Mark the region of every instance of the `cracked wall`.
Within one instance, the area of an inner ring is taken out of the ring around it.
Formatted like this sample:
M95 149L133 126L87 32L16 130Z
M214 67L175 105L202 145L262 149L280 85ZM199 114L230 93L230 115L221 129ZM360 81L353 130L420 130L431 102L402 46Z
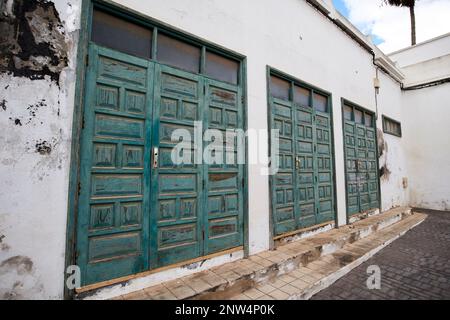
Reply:
M75 87L75 67L81 5L81 0L52 1L36 0L6 0L0 2L0 129L0 203L0 299L21 299L34 298L55 299L62 298L65 246L72 118Z

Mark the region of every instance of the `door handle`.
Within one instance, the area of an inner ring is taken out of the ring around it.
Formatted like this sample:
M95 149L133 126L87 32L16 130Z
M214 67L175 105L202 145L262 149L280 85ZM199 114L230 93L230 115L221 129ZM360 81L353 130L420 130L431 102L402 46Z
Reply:
M295 167L296 169L300 169L300 159L297 155L295 158Z
M158 168L158 147L153 147L153 168Z

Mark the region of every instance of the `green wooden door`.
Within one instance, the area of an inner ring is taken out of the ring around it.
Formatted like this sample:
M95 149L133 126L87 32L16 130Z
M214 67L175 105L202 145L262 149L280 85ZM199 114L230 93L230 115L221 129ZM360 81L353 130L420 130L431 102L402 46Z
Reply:
M242 129L244 125L241 87L210 79L199 74L195 74L91 44L89 48L89 65L87 69L82 136L81 140L80 189L77 234L77 263L82 269L82 285L98 282L168 265L238 246L243 245L244 164L227 163L226 152L222 151L223 163L196 164L193 157L198 148L191 146L191 163L176 164L172 160L172 149L179 141L172 141L172 133L179 128L190 134L193 142L195 121L201 122L200 139L207 128L216 129L223 133L228 129ZM200 151L201 156L208 145L204 142ZM224 139L224 148L231 148ZM232 143L236 154L236 139Z
M314 110L314 127L315 143L314 162L316 165L315 171L316 203L316 219L315 223L318 224L334 220L334 189L333 185L334 181L333 158L332 136L331 115L329 112L322 112L318 110Z
M243 245L244 180L244 163L238 160L239 153L245 145L241 135L234 135L232 131L244 129L244 117L242 103L242 88L239 86L213 80L207 79L205 83L205 92L204 127L211 130L216 130L223 137L222 141L207 141L206 144L213 143L217 145L222 145L222 152L216 156L218 161L204 165L205 201L204 215L205 235L204 253L207 254ZM231 138L227 140L227 129ZM240 138L241 144L237 144ZM204 149L209 147L205 144Z
M347 214L351 215L379 207L379 201L378 172L376 154L376 136L373 115L363 110L347 104L343 106L344 122L344 148L346 168L347 192Z
M153 164L152 189L153 193L152 202L156 214L151 216L152 238L150 262L154 267L158 267L243 245L243 176L244 164L237 164L236 158L228 165L226 149L233 146L235 151L238 145L227 146L225 136L226 129L243 129L243 111L241 101L241 87L213 80L166 66L157 64L155 80L155 102L153 148L158 148L159 160L157 165ZM174 144L171 140L172 132L177 129L182 129L191 134L193 142L195 129L197 134L204 135L206 129L216 129L222 136L222 151L217 162L209 164L203 159L202 163L195 164L194 155L200 147L200 158L211 141L204 141L202 146L196 146L191 149L191 164L176 165L172 162L171 155ZM201 122L201 127L194 128L194 121Z
M171 157L173 147L178 142L172 142L171 136L175 129L183 129L190 133L193 140L194 128L194 121L201 121L203 113L203 79L196 75L162 65L157 64L155 82L155 103L153 129L153 154L158 147L158 157L154 153L153 166L152 185L151 240L150 262L153 267L158 267L197 257L203 254L202 244L204 223L202 219L203 213L202 166L194 163L193 158L191 163L174 164Z
M148 268L148 224L150 173L149 161L151 128L152 86L154 66L148 61L92 45L89 50L90 61L87 70L83 125L81 141L80 187L77 239L77 263L82 269L82 285L140 272Z
M270 116L271 128L279 130L279 152L278 157L279 171L271 177L271 200L274 231L275 236L299 229L319 224L334 219L333 156L332 150L330 105L327 101L325 110L314 107L314 91L305 89L310 96L304 104L293 102L292 93L288 100L274 97L269 94ZM294 83L290 86L295 88ZM273 156L275 151L271 150Z
M295 161L294 140L294 132L293 109L291 103L277 98L269 97L271 114L271 123L272 129L279 129L278 172L271 177L272 199L272 210L274 229L274 234L279 235L297 229L298 223L298 197L295 191L296 187ZM275 156L275 150L271 150L273 156Z

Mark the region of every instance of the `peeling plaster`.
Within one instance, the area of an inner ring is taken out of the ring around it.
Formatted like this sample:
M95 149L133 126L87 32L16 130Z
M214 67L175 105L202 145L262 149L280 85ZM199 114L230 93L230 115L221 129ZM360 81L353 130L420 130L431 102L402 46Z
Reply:
M33 263L29 257L19 256L14 256L4 261L0 264L0 273L1 275L3 269L15 268L18 274L21 275L31 272L33 267Z
M6 111L7 109L7 107L6 100L4 99L0 101L0 110Z
M32 80L43 79L48 76L53 81L59 83L60 75L61 71L68 65L68 60L66 34L59 15L52 1L42 0L10 0L2 3L1 7L2 13L0 17L0 73L5 72L18 77L26 77Z
M74 104L76 59L81 7L81 0L2 0L0 4L0 128L0 151L0 201L5 211L0 212L0 235L4 236L0 244L0 299L62 299L65 248L65 236L71 139L71 129ZM33 265L27 264L28 259Z
M33 261L27 256L17 255L4 260L0 264L0 278L5 279L0 288L0 299L11 300L24 299L31 294L33 298L38 299L42 297L43 287L38 276L36 278L34 265Z
M388 145L384 138L384 134L382 130L378 128L377 130L378 144L378 152L380 168L379 173L380 179L387 181L388 181L390 177L391 171L388 167Z
M42 155L47 155L51 153L52 149L52 148L51 144L47 141L43 140L45 141L37 142L35 146L36 146L36 152L37 152Z

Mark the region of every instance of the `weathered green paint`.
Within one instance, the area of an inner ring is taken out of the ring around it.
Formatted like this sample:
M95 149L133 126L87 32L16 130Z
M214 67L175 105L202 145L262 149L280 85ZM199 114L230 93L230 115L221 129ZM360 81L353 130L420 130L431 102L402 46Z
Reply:
M81 267L83 284L92 283L143 271L148 268L149 215L149 204L150 186L149 182L150 170L149 162L152 110L154 63L91 44L89 48L89 65L87 70L84 106L84 126L81 139L80 186L77 241L77 264Z
M78 204L78 191L80 155L79 144L81 132L81 125L83 114L83 107L85 75L85 58L87 54L92 5L90 0L82 0L81 8L80 27L78 42L76 66L76 76L75 91L74 108L72 126L72 132L71 155L69 181L68 204L65 263L66 268L71 265L76 264L76 223ZM73 290L70 290L66 284L66 279L69 275L64 272L64 299L71 299L73 296Z
M89 52L90 62L87 72L84 124L81 146L81 184L77 247L78 253L78 263L82 268L83 284L93 283L175 263L238 246L243 245L244 165L226 164L225 151L222 156L223 164L173 164L171 156L173 147L172 134L175 129L184 129L194 137L194 121L202 121L204 129L217 129L225 136L225 129L243 129L242 88L131 56L91 44ZM233 147L237 150L236 142Z
M280 137L279 156L279 172L270 177L272 221L275 236L335 219L334 174L334 166L332 141L332 126L330 97L328 94L306 85L302 82L302 86L310 89L311 97L308 107L292 102L292 88L295 81L291 79L291 102L272 97L269 91L269 128L279 130ZM312 103L312 95L315 91L328 96L328 112L321 112L311 107ZM270 150L272 157L274 151Z
M238 246L243 244L243 227L244 221L243 217L245 197L245 165L237 162L238 151L242 151L243 145L238 145L237 140L241 137L241 143L246 139L242 136L238 136L231 141L223 141L224 152L221 157L222 164L212 164L204 166L205 195L205 210L203 214L205 218L205 234L204 255ZM209 129L219 130L225 138L227 129L234 130L240 130L243 134L244 124L244 115L242 93L242 87L224 83L210 79L205 79L205 91L204 126ZM227 165L227 150L231 156L234 163Z
M379 207L380 200L379 193L378 161L377 150L376 127L375 114L345 100L343 100L342 108L344 108L344 103L353 109L351 119L345 119L343 114L344 149L345 161L347 213L348 216ZM363 123L355 123L354 110L358 110L365 114L371 115L371 119L370 123L365 123L366 119L365 116Z
M74 113L80 116L74 119L74 143L71 174L71 203L69 209L68 229L77 229L68 235L67 265L78 264L82 270L82 285L88 284L166 265L248 243L248 205L247 166L215 166L199 165L192 167L160 167L161 161L165 160L159 152L159 166L152 168L152 147L167 146L167 136L163 139L164 124L182 128L191 126L194 120L203 121L203 128L214 127L218 129L235 128L246 129L245 58L214 44L206 43L189 36L187 40L210 50L241 61L239 87L219 82L198 74L193 74L96 46L89 44L89 67L85 64L89 35L93 3L107 10L153 27L153 58L157 49L156 37L158 28L177 36L186 36L180 31L175 31L136 14L128 15L127 11L103 1L84 0L83 7L84 26L80 38L80 55L77 70L77 92L80 102ZM173 120L170 111L161 117L163 99L176 101L177 111ZM221 109L223 124L215 123L210 127L210 109ZM179 90L171 91L164 87L180 84L162 79L168 76L174 76L185 80ZM197 99L189 97L191 85L189 81L197 83ZM224 98L231 93L235 95L235 105L223 99L217 100L217 93ZM163 174L180 175L173 179L164 179ZM217 207L216 198L221 198L219 210L210 215ZM235 117L227 117L227 112L236 112ZM189 193L195 184L196 195ZM81 139L76 132L81 132Z

